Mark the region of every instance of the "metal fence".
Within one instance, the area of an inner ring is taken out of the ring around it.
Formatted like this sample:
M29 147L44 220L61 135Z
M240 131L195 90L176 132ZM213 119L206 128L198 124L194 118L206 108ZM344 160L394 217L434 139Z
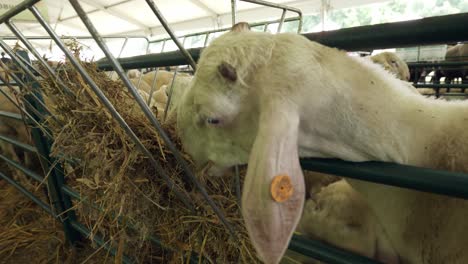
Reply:
M411 21L351 28L327 32L305 34L306 37L324 44L349 50L365 50L369 49L420 45L468 40L468 32L464 28L468 21L468 14L457 14ZM106 56L98 65L102 70L114 70L122 80L147 118L173 153L184 170L186 177L203 196L225 227L227 232L235 233L216 204L209 198L203 185L196 179L176 148L126 75L124 70L139 68L184 65L189 64L196 71L196 63L201 49L186 50L172 32L152 0L145 1L168 31L181 51L115 59L77 0L69 0L90 33ZM305 159L300 161L303 169L316 171L385 184L468 199L468 175L457 173L379 162L356 163L326 159ZM31 129L35 146L31 146L3 136L0 139L28 151L37 152L41 158L41 164L45 171L51 172L47 179L47 185L51 203L41 201L9 176L0 171L0 177L13 185L60 221L63 225L67 239L73 244L80 236L88 236L91 231L78 222L72 207L72 200L83 200L78 193L65 184L62 169L50 155L51 137L47 130L36 128ZM150 163L169 186L173 186L173 182L160 168L160 164L144 146L133 131L81 65L34 6L39 0L25 0L0 17L0 24L5 24L27 48L50 74L56 73L36 51L27 37L23 36L11 20L17 14L27 9L31 12L98 97L101 102L130 137L139 151L147 157ZM15 82L23 89L30 89L32 93L26 99L23 106L18 105L26 117L26 123L40 124L48 113L43 104L38 80L43 76L35 70L29 57L25 51L12 51L0 36L0 44L24 74L10 74ZM288 249L328 263L377 263L370 259L338 249L332 246L294 235ZM36 181L42 181L44 177L33 172L7 157L0 155L1 159ZM174 188L175 194L188 208L192 208L192 202L181 192ZM115 253L115 249L111 248L98 236L93 236L96 244L105 246L111 253ZM0 112L3 117L21 119L19 115ZM167 247L151 236L151 241L162 247ZM122 260L127 264L133 261L129 255ZM69 89L57 78L59 83L65 92ZM24 83L33 82L32 88ZM284 10L280 22L284 21ZM263 1L249 1L263 4ZM189 261L198 262L194 257Z

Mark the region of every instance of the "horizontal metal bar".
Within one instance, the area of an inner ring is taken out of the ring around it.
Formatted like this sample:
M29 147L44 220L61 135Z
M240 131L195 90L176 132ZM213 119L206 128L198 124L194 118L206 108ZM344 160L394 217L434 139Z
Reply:
M299 16L299 20L298 31L296 32L300 33L302 29L302 12L300 9L281 4L260 0L239 0L242 1L269 7L281 9L283 10L282 16L279 23L278 31L280 31L285 18L286 10L297 13Z
M0 154L0 159L4 160L5 161L26 175L30 177L38 182L42 182L44 179L43 177L27 168L23 166L17 162L7 157L2 154Z
M130 57L117 59L117 60L121 65L124 69L134 69L154 67L171 66L183 65L187 64L184 56L178 51L169 52L154 54L143 55ZM106 57L102 59L97 61L98 67L102 70L108 71L113 69L112 65ZM195 48L193 49L186 49L195 60L199 58L201 50L200 48Z
M313 41L316 41L325 45L350 51L391 48L399 47L434 44L447 43L468 40L468 30L465 29L468 24L468 13L462 13L451 15L431 17L416 20L355 27L323 32L302 34L307 38Z
M468 84L436 84L430 83L432 84L425 84L420 83L416 84L412 84L414 87L419 88L468 88Z
M376 264L380 262L346 251L324 243L316 240L311 240L304 237L303 236L293 235L289 245L289 249L304 255L329 264Z
M7 21L13 17L14 16L20 13L36 3L40 1L41 0L26 0L16 5L11 9L6 12L2 15L0 17L0 24L1 24Z
M0 140L2 140L16 146L21 148L24 150L31 152L37 152L37 150L35 147L25 143L18 141L15 139L2 135L0 135Z
M97 235L93 235L93 241L94 241L100 246L102 246L112 254L112 255L116 256L117 252L116 249L110 246L109 243L103 241L101 237ZM72 227L86 237L89 238L91 234L91 231L85 227L85 226L78 222L74 220L70 221ZM124 255L122 258L123 262L123 263L127 263L129 264L134 262L131 259Z
M193 33L182 35L177 38L186 38L203 35L217 33L221 32L228 31L230 30L232 26L228 26L230 27L225 27L218 29L214 30L210 30ZM268 21L264 22L250 23L249 24L251 28L259 26L262 26L266 24L271 24L278 23L282 20L280 19L277 19ZM172 40L172 38L164 38L162 39L158 39L150 41L149 43L155 43ZM286 22L299 21L301 17L289 17L291 18L287 18L283 21Z
M103 36L104 39L122 39L126 38L133 39L137 39L139 38L147 40L149 42L148 38L144 36L119 36L115 35L117 36ZM62 36L59 38L64 39L69 39L88 40L86 39L92 40L92 37L84 36L73 36L75 37L67 36ZM32 40L51 40L51 38L46 36L26 36L27 39ZM1 38L8 40L17 40L17 37L10 36L6 36Z
M303 12L299 9L276 3L260 0L239 0L241 1L256 4L280 9L284 9L298 13L302 13Z
M436 170L392 163L371 161L369 162L351 162L334 159L301 159L301 165L303 169L325 173L367 181L428 192L451 196L459 198L468 199L468 174Z
M27 190L20 184L11 178L0 172L0 177L16 188L27 197L30 199L42 208L48 213L53 216L56 217L56 216L53 212L50 206L38 198L33 194Z
M1 111L0 109L0 116L13 119L17 120L21 120L23 119L21 115L19 114L5 111Z
M407 64L409 68L431 67L435 67L439 66L443 67L452 66L464 66L468 65L468 60L466 61L450 61L444 60L446 61L428 62L408 62Z
M468 24L468 13L425 18L417 20L356 27L324 32L302 34L307 38L325 45L353 51L358 50L370 50L379 48L390 48L431 44L435 44L468 40L468 30L466 30L464 25ZM175 66L188 64L182 55L177 51L145 55L130 57L118 60L124 69L132 69L150 67ZM98 66L104 70L113 70L107 59L98 60ZM197 61L201 52L202 48L194 48L187 50L193 58Z

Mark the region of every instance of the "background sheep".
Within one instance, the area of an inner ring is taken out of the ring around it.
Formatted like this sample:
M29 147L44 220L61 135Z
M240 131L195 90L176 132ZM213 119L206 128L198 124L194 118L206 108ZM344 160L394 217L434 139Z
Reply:
M406 63L393 52L384 52L377 54L370 57L371 60L375 63L382 65L385 69L394 74L398 78L405 81L409 81L410 79L410 72L408 67Z
M384 263L398 263L398 259L396 254L388 241L388 238L374 215L361 195L351 188L349 184L344 180L340 180L318 190L310 191L314 195L306 200L302 217L298 225L297 230L307 237L318 239L364 256L378 260Z
M182 143L198 164L209 162L222 169L238 164L250 163L243 189L242 212L250 237L261 258L267 263L277 263L284 252L301 215L304 198L304 183L298 157L334 157L355 162L371 160L385 161L439 169L468 172L467 147L468 134L464 120L468 114L468 102L447 102L424 97L413 93L402 82L368 60L348 57L345 53L310 41L298 35L245 32L230 32L216 39L203 52L190 90L186 93L178 110L177 124ZM467 263L468 253L463 246L468 236L468 201L356 180L346 179L362 196L375 214L402 263ZM270 192L266 189L277 175L286 175L287 184L295 190L282 202L273 200Z
M128 78L135 79L140 77L141 73L138 69L130 69L132 70L128 70L127 73L126 72ZM109 71L109 75L111 79L115 81L121 79L115 71Z
M442 67L441 71L441 75L445 76L445 83L450 83L457 78L461 78L463 83L467 81L466 79L468 74L468 66L459 66L455 67ZM445 61L455 62L468 61L468 44L459 44L454 46L447 49Z
M14 139L18 141L32 145L32 141L28 130L26 126L22 120L17 120L0 116L0 134ZM24 152L24 150L4 141L0 140L0 147L1 153L9 158L21 163L23 163L27 166L31 166L33 161L32 153ZM21 114L20 110L2 93L0 93L0 111L3 111L17 114ZM15 95L9 91L9 89L5 87L0 87L0 89L4 92L11 96L9 97L15 98Z

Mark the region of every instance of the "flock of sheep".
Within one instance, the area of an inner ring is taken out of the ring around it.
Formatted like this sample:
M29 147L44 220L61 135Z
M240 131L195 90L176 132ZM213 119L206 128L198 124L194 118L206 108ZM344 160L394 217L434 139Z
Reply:
M298 157L332 157L356 162L372 160L392 162L430 168L464 172L468 172L467 149L468 135L465 122L468 115L468 102L437 100L423 96L408 82L410 73L407 65L393 53L386 52L367 58L350 57L345 52L323 46L295 34L288 33L275 35L250 31L244 23L238 23L232 30L213 41L202 53L195 76L183 73L177 73L161 70L141 74L138 70L130 70L127 74L149 106L157 108L159 119L167 115L167 122L174 122L185 149L194 159L200 168L208 166L207 173L218 177L235 165L249 164L242 194L242 213L251 239L260 257L267 263L278 263L285 252L293 232L297 231L305 235L386 263L468 263L468 254L464 247L468 233L468 202L454 198L301 170ZM10 136L26 143L31 143L26 127L17 121L0 118L0 134ZM287 180L293 191L280 201L273 199L270 190L271 182L280 175ZM24 155L9 144L0 141L1 154L18 159ZM21 113L2 93L0 97L0 111ZM12 93L2 86L3 92Z

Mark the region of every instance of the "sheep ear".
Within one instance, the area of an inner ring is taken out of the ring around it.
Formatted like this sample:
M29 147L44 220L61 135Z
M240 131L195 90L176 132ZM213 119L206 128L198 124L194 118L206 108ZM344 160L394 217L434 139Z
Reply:
M228 63L223 61L219 66L218 64L218 72L220 73L222 77L230 82L235 82L237 79L237 73L236 69L232 65Z
M298 146L299 114L289 105L273 104L267 107L262 107L260 115L259 129L250 155L248 169L243 189L242 200L242 212L248 233L259 256L266 263L278 263L286 250L293 233L299 221L302 212L305 196L305 187L304 180L298 157Z
M243 32L250 31L250 25L246 22L238 22L240 23L236 23L231 29L232 32Z

